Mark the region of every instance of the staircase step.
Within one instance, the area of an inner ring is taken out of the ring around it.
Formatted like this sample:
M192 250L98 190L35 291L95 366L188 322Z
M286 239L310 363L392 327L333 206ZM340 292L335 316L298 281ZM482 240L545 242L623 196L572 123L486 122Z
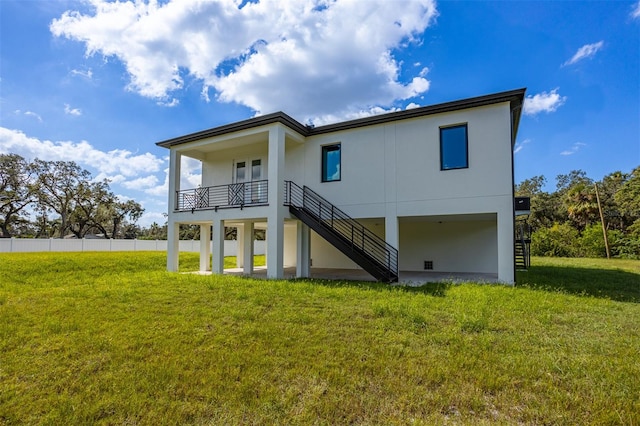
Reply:
M398 256L397 250L370 231L356 220L347 215L338 208L311 190L307 187L301 188L288 180L285 205L289 206L290 212L308 226L377 279L386 282L398 282L398 268L397 264Z

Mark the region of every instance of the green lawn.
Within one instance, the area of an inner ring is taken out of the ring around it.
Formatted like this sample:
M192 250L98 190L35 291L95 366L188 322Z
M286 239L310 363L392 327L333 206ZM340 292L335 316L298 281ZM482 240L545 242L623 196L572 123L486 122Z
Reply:
M640 261L534 260L531 271L519 273L519 286L430 284L419 290L368 283L300 280L268 281L235 277L166 273L164 253L38 253L0 255L0 424L540 424L640 424ZM181 254L182 269L197 269L197 254Z
M636 260L612 259L591 259L555 258L533 257L532 262L533 267L529 271L523 272L518 272L517 281L519 286L560 291L567 293L609 298L613 300L624 301L640 302L640 261Z

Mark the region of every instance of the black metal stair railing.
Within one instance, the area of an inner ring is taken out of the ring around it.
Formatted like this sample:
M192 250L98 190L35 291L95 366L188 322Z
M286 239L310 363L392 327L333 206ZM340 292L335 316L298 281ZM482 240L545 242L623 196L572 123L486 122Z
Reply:
M302 188L293 182L285 181L285 203L295 215L312 227L344 253L379 280L390 282L395 282L398 278L398 250L392 246L334 205L306 186Z
M516 267L520 269L527 269L530 265L530 258L531 228L525 221L517 221L516 225L515 248L515 257Z

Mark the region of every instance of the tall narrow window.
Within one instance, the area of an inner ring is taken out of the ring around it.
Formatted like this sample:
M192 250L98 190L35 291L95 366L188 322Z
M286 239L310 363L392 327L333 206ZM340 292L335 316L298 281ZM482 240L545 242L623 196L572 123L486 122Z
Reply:
M267 193L266 188L266 182L261 181L262 173L261 159L251 160L251 183L250 187L251 193L251 199L253 203L260 202L266 202L266 197Z
M261 179L261 161L262 160L258 159L256 160L252 160L252 164L251 179L252 181L256 181Z
M322 149L322 182L341 181L341 145L338 144L323 146Z
M236 183L241 183L245 181L246 162L242 161L244 162L240 162L236 163Z
M462 125L440 128L440 146L441 170L468 168L468 148L467 125Z

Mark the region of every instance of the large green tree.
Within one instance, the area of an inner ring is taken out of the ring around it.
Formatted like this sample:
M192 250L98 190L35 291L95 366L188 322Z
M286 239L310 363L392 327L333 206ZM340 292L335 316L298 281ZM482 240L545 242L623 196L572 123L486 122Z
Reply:
M623 231L626 227L632 223L623 214L620 206L615 198L616 194L622 187L629 178L629 174L622 173L621 171L617 171L605 176L601 181L597 182L600 200L607 228Z
M636 227L640 227L640 166L635 168L626 180L615 194L614 198L619 208L621 214L627 223L634 223Z
M60 161L45 161L36 159L34 163L38 176L37 180L38 188L38 198L39 208L43 211L51 211L58 215L60 219L60 224L56 236L63 237L72 231L71 219L77 206L78 193L82 190L82 185L88 185L92 176L88 171L83 169L74 162Z
M35 171L32 165L26 161L23 157L15 154L0 154L0 237L8 238L14 235L13 227L23 222L28 222L28 214L26 208L35 201L35 188L34 181Z
M105 203L101 212L97 226L106 237L111 238L135 238L140 231L135 225L135 222L141 217L144 212L144 208L138 203L133 200L119 201L114 195L109 203Z
M597 220L598 214L598 210L593 182L583 170L573 170L567 174L561 174L556 177L556 194L562 202L564 206L564 211L562 215L570 220L576 229L583 230L587 226Z
M57 214L59 222L56 224L54 236L63 237L71 233L78 238L83 238L90 232L98 232L103 234L105 238L113 238L122 237L121 229L123 225L135 224L144 211L141 205L133 200L125 201L119 201L115 195L110 190L108 181L93 181L90 173L74 162L34 160L38 176L38 203L43 226L51 223L48 219L49 213Z
M109 216L104 212L110 210L115 201L115 197L109 190L108 181L100 182L80 182L77 188L74 199L75 204L69 220L69 228L74 235L78 238L84 238L90 231L102 229L102 225L110 220Z
M516 185L515 192L515 196L521 196L530 197L531 203L531 213L528 219L528 222L534 230L543 228L547 228L558 222L563 222L566 218L566 213L561 198L555 193L548 193L543 189L547 182L546 178L541 175L527 179Z

